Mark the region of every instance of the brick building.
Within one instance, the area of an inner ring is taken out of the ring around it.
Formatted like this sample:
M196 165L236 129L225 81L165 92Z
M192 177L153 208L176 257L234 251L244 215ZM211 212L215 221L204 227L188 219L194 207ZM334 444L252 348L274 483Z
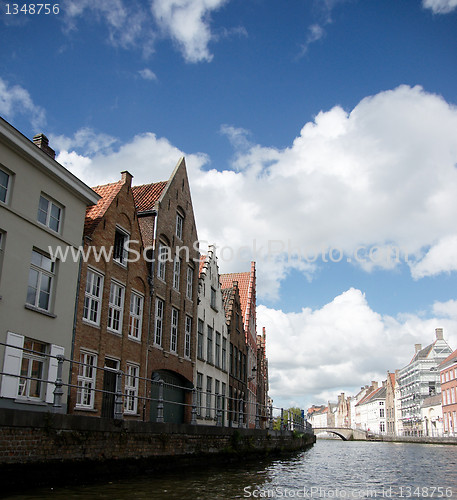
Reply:
M245 404L247 393L247 347L245 334L242 319L241 300L237 281L233 281L231 286L222 290L228 331L228 335L230 340L229 355L229 387L228 410L228 418L230 426L238 426L240 422L240 411L243 426L246 423Z
M72 383L76 387L71 390L69 401L69 411L95 416L114 417L117 371L123 372L119 388L124 395L122 411L126 418L145 419L147 407L145 403L146 385L141 378L146 377L147 334L149 291L147 266L143 259L135 259L134 251L139 252L143 251L131 184L132 175L124 170L120 181L92 188L102 198L86 211L84 234L84 250L88 255L81 265L73 354ZM132 254L126 251L127 241L132 249Z
M191 417L190 408L192 401L193 379L196 356L197 303L199 260L198 239L193 210L190 190L184 158L181 158L167 181L133 187L133 192L139 225L148 260L148 280L151 287L150 306L150 315L147 322L149 345L146 358L146 374L153 381L148 395L153 399L151 405L151 419L155 420L157 416L157 400L159 396L159 380L164 381L164 421L169 422L189 422Z
M222 288L230 288L235 280L238 284L240 298L243 324L247 347L247 390L247 422L249 427L253 428L255 424L257 401L257 378L256 374L257 366L257 345L256 322L256 279L255 262L251 262L251 268L249 272L239 273L223 274L220 276Z
M266 330L264 326L262 329L262 335L257 335L257 367L256 371L257 375L257 398L259 422L260 428L266 428L269 416L268 401L268 391L269 387L268 374L268 360L266 356Z
M457 431L457 350L455 350L445 359L441 362L438 368L440 373L441 389L442 416L443 418L443 430L448 435L455 435Z

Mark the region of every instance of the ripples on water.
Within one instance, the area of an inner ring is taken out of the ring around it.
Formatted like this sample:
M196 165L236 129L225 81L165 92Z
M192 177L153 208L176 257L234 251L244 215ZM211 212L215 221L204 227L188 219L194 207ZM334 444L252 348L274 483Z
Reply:
M137 499L172 499L195 500L199 499L276 498L442 498L457 498L457 446L408 444L404 443L347 442L332 440L319 440L314 447L291 458L225 465L195 467L174 472L140 477L98 485L51 489L41 489L32 493L7 497L14 500L27 499L108 499L112 500Z

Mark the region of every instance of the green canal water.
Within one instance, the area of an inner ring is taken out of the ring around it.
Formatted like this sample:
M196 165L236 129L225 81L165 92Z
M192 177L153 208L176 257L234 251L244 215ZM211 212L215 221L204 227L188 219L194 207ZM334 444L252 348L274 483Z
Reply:
M225 465L192 467L163 473L112 481L102 484L86 485L82 476L80 485L71 487L32 489L26 493L3 497L10 499L111 499L182 499L187 500L206 499L277 498L457 498L457 446L370 442L347 442L332 440L319 440L314 446L306 451L286 458L254 461Z

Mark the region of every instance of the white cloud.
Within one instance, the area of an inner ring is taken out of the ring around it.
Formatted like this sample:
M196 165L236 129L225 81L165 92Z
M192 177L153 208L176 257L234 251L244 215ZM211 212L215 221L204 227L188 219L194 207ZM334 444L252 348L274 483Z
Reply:
M414 344L421 343L424 347L435 340L435 327L443 327L446 340L453 349L457 344L457 319L455 303L435 304L433 310L437 317L424 320L415 315L405 315L397 317L382 316L371 309L361 290L349 289L318 310L307 308L298 313L288 313L262 306L257 308L257 325L267 325L267 354L269 362L270 394L276 406L288 407L294 404L305 408L313 404L323 404L330 400L335 402L339 393L355 394L361 385L369 384L373 380L380 382L386 379L387 371L393 371L407 365L414 353ZM449 309L453 309L452 318L449 317Z
M422 3L423 7L431 9L435 14L446 14L451 12L457 8L457 0L423 0Z
M157 79L157 77L155 73L148 68L143 68L145 69L141 70L138 72L141 77L146 80L156 81Z
M247 139L247 131L224 125L223 132L230 136L236 149L233 170L208 170L208 158L203 154L187 154L163 138L147 133L137 136L113 152L111 138L97 139L83 129L66 146L83 143L78 137L91 137L93 155L78 151L91 159L90 167L82 162L83 178L93 184L119 179L119 171L129 167L137 184L167 179L180 156L186 155L199 237L226 249L220 261L224 272L248 269L251 258L258 262L259 295L273 299L278 296L280 283L288 273L298 270L310 278L320 262L308 262L312 256L330 248L337 249L336 255L353 258L360 245L368 248L357 255L368 255L373 246L384 248L393 246L408 254L413 275L417 277L455 270L455 224L457 180L457 109L438 96L426 92L419 87L403 86L363 99L350 113L338 107L318 113L313 122L307 122L289 147L281 150L254 144ZM367 271L377 266L391 269L397 262L380 262L362 264ZM95 148L99 143L108 147Z
M208 46L213 37L210 28L210 14L223 6L229 0L152 0L151 8L154 16L157 22L164 32L170 36L178 45L186 61L190 62L211 61L212 55L209 50Z
M0 114L11 120L17 115L26 115L29 119L32 126L34 128L39 132L46 122L45 115L45 111L39 106L34 103L28 91L19 85L11 85L0 77Z

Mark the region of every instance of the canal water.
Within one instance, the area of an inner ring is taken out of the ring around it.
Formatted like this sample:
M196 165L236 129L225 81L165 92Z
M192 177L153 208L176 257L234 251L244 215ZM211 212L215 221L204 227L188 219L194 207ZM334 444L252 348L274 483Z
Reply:
M81 477L81 485L64 488L44 488L20 495L7 496L11 499L111 499L164 499L196 500L201 499L284 498L457 498L457 446L401 443L357 442L330 440L318 440L316 444L308 450L286 458L225 465L194 467L169 472L94 485L83 485L85 479Z

